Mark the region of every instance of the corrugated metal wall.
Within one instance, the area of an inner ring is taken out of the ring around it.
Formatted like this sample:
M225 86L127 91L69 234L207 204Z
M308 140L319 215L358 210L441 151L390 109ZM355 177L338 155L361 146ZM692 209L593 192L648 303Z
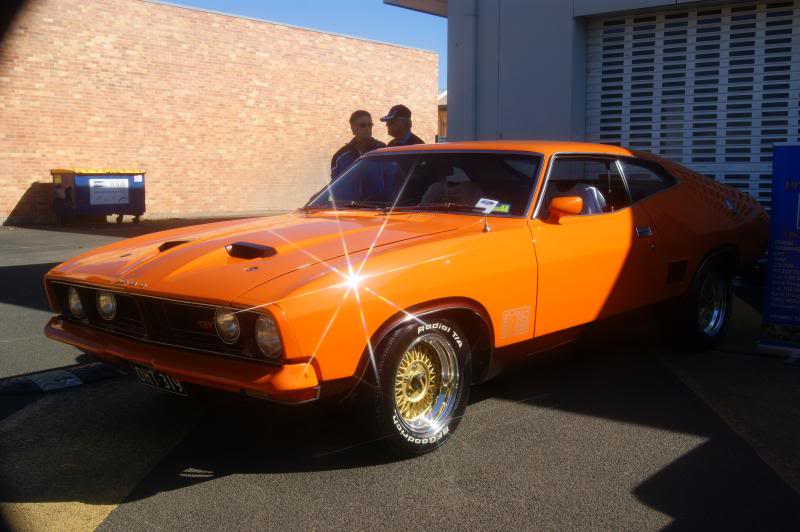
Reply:
M621 145L662 155L749 193L768 207L770 203L771 173L771 153L773 144L797 142L800 136L800 1L759 2L646 13L592 19L588 27L586 116L588 140Z

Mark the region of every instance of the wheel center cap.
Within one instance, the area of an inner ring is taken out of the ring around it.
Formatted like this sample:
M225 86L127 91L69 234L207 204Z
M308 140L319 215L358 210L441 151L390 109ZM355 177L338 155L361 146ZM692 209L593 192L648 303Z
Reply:
M408 385L406 394L409 400L413 402L419 401L426 396L429 381L427 373L424 371L417 371L412 373L408 377Z

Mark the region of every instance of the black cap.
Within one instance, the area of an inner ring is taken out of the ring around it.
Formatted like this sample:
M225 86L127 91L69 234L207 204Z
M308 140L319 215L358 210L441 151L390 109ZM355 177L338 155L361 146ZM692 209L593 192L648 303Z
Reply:
M389 111L387 115L380 118L381 122L386 122L393 119L398 118L411 118L411 112L409 108L401 104L399 104L392 107Z

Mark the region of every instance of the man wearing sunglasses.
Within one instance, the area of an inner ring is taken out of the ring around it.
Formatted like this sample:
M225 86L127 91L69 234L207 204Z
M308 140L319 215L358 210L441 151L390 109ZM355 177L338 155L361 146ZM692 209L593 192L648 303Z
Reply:
M419 144L424 144L423 140L411 132L412 123L411 118L411 112L409 108L401 104L392 107L386 116L380 118L381 122L386 122L388 133L392 138L388 145L389 147Z
M351 129L354 136L353 139L341 148L333 155L331 162L331 180L334 181L340 176L363 154L376 149L386 147L386 144L372 137L372 127L373 125L370 113L364 110L357 110L352 113L349 120Z

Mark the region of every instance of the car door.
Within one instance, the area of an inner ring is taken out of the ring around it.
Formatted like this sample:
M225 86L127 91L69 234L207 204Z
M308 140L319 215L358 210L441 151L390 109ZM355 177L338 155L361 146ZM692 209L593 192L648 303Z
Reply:
M660 165L654 162L637 158L626 157L619 160L634 205L640 205L653 219L653 230L658 233L658 245L656 251L659 258L661 299L677 296L684 292L692 278L692 273L699 264L699 260L707 250L697 247L697 242L703 242L701 233L713 226L706 217L703 224L697 224L698 217L704 218L710 214L699 197L684 192L675 186L678 181Z
M552 158L543 192L530 226L538 264L537 308L534 333L537 337L564 330L645 305L653 301L656 282L655 236L650 215L638 205L631 205L630 196L615 159L611 157L560 155ZM549 211L550 200L560 196L580 196L584 202L581 214L563 216L556 220Z

